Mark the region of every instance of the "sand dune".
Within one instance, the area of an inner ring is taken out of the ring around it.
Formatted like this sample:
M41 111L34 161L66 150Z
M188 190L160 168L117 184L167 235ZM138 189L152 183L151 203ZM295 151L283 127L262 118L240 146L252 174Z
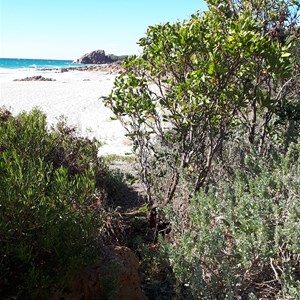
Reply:
M105 144L99 150L99 154L104 155L113 154L124 155L131 152L131 146L130 142L125 136L126 132L119 122L110 120L113 115L110 109L106 108L99 97L108 95L112 87L115 75L98 72L84 71L72 71L64 73L58 73L54 71L48 71L29 70L21 72L13 72L4 78L0 78L0 85L1 89L0 98L0 106L5 106L11 110L14 115L22 111L29 111L35 107L39 107L42 111L46 113L49 124L55 124L61 115L65 115L68 124L76 126L80 134L93 138L94 137ZM48 78L53 78L57 81L12 81L18 77L18 79L37 75L41 75Z

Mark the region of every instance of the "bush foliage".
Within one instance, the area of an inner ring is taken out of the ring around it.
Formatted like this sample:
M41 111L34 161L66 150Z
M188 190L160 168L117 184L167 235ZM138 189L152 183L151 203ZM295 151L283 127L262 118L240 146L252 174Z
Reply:
M124 64L124 73L116 78L112 93L103 99L123 124L133 142L141 168L140 177L148 196L149 206L154 206L170 220L172 230L167 240L162 239L154 252L160 255L150 270L162 267L179 299L300 299L300 156L299 137L300 127L299 36L299 1L208 0L208 11L195 14L187 21L150 26L139 44L143 51L142 55L128 58ZM95 242L103 231L104 221L102 206L106 184L109 191L117 197L123 180L119 173L105 179L107 169L97 155L97 145L89 140L77 137L74 131L62 123L55 129L47 131L45 115L35 109L31 114L21 114L14 119L7 111L2 111L0 117L0 287L7 296L25 297L33 292L41 293L49 287L60 288L77 268L96 259L97 246ZM21 292L12 289L12 282Z
M296 299L300 298L300 225L299 221L300 211L300 146L291 146L287 154L276 158L263 159L253 154L248 156L242 169L235 169L233 177L219 180L217 184L210 185L196 194L191 200L187 218L188 224L180 229L180 234L176 235L173 244L164 243L167 252L174 271L182 284L186 285L195 299L234 299L240 296L247 297L249 293L254 293L258 299L264 298L273 299L280 294L285 299L289 295ZM173 217L173 223L178 224L178 220ZM171 219L173 215L169 210L168 214Z
M45 291L49 292L66 286L73 273L97 258L97 241L103 228L102 217L103 208L101 202L103 191L103 179L106 169L101 159L97 157L98 145L86 139L77 137L74 130L61 123L56 128L51 130L47 129L46 116L38 110L33 110L30 114L22 113L16 117L12 117L8 111L2 110L0 116L0 258L0 288L2 297L15 296L22 299Z
M125 72L116 79L112 93L103 99L123 124L134 144L141 168L141 178L148 196L149 204L160 207L172 222L172 236L162 249L161 254L171 266L177 279L178 297L193 299L249 299L287 297L300 298L299 269L299 149L300 109L299 80L299 1L208 0L208 11L195 14L187 21L156 25L148 28L146 36L138 41L143 50L141 57L130 57L125 64Z
M133 141L137 151L142 169L142 179L146 187L149 199L165 203L171 201L180 182L181 174L192 169L190 192L196 192L204 184L209 174L215 157L219 155L229 138L238 137L248 142L249 148L258 147L262 154L268 152L273 142L273 134L277 131L279 139L285 143L283 127L288 127L297 135L293 123L297 116L294 112L298 102L295 98L299 96L293 87L297 84L297 73L290 58L295 39L284 42L273 40L269 32L264 30L264 22L253 17L253 11L248 8L236 12L230 9L229 0L221 4L211 3L207 12L194 15L188 21L149 27L146 37L140 39L139 43L144 53L139 57L131 57L125 65L127 71L116 79L114 88L110 96L105 98L107 104L123 123ZM153 182L157 176L152 176L155 166L153 160L164 159L168 166L166 172L162 173L161 180L165 182L160 195L153 191ZM283 116L282 112L290 109L291 113Z

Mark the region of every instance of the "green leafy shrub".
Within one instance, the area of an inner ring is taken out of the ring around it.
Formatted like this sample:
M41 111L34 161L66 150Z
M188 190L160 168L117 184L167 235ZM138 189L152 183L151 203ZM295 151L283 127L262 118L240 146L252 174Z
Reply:
M141 178L146 187L149 201L154 200L163 206L177 196L183 172L190 173L190 193L197 192L205 183L209 176L215 158L220 155L228 139L235 134L247 140L250 148L259 147L261 153L267 152L272 140L272 131L288 94L291 83L298 80L291 70L293 66L290 59L292 42L285 45L276 41L272 41L268 33L264 31L264 20L255 17L249 3L242 9L230 9L230 1L209 1L209 10L192 16L189 20L172 24L168 23L148 27L146 36L138 41L144 53L138 57L133 56L126 60L124 73L116 78L113 89L109 96L104 98L106 103L112 110L127 130L137 152L142 170ZM157 170L155 162L158 158L165 161L165 170L160 174L164 185L156 189L152 186L157 174L153 175ZM285 126L289 119L281 117L281 122ZM291 110L296 105L290 105Z
M264 297L268 299L273 299L277 296L285 297L289 295L298 299L299 295L300 273L299 259L300 255L300 149L299 144L291 147L286 155L264 159L256 155L250 155L246 159L243 168L236 170L232 177L225 177L217 183L199 191L192 199L188 211L188 222L183 223L169 211L169 217L173 219L174 226L177 230L173 244L164 243L164 251L168 251L168 256L174 271L179 281L190 289L190 294L193 299L233 299L253 293L257 298Z
M22 299L47 290L47 292L65 287L73 273L97 258L97 241L103 227L102 222L102 212L103 178L107 172L102 160L97 157L98 145L86 139L77 137L73 129L68 128L62 123L55 129L47 130L46 116L36 109L29 114L23 113L13 118L6 110L0 112L0 247L0 294L4 297L15 296Z
M295 32L300 12L299 1L264 1L208 0L208 11L194 15L187 21L150 26L144 38L140 39L139 44L143 51L141 56L128 58L124 65L124 72L116 78L113 89L108 97L104 97L105 102L123 124L133 142L141 169L140 174L151 206L165 207L166 213L172 221L173 241L162 248L162 257L169 260L182 288L178 290L181 297L189 299L232 299L241 297L254 299L265 295L269 298L282 294L299 297L299 224L297 220L299 213L299 149L287 151L299 138L299 62L298 58L299 34Z

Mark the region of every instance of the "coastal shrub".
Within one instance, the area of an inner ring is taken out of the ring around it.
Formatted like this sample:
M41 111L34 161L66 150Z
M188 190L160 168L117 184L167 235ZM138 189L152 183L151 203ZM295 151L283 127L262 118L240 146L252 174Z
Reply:
M19 299L23 299L46 292L50 293L67 286L68 282L74 273L86 265L94 261L98 255L97 242L103 231L103 210L102 201L104 196L103 185L103 179L106 169L101 159L97 157L98 146L93 142L76 136L74 130L61 123L55 128L48 130L46 122L46 116L36 109L29 113L22 113L15 117L5 110L0 111L0 258L0 290L1 298L15 297Z
M179 283L175 285L179 296L186 299L247 299L285 297L299 298L299 204L299 147L293 145L299 141L299 64L298 55L299 35L295 34L300 10L299 1L264 1L208 0L208 11L190 16L189 21L161 24L149 27L145 36L138 42L142 49L141 56L128 58L124 65L124 72L116 78L113 89L104 100L124 126L133 142L141 169L140 174L150 205L161 208L171 221L171 236L168 243L161 241L161 258L168 260Z
M52 127L52 133L55 137L55 142L46 158L49 161L53 162L53 168L55 169L62 166L68 170L68 175L73 176L82 174L91 167L95 174L96 183L96 187L102 190L105 186L105 181L108 174L108 168L103 158L98 156L98 150L102 143L94 139L92 140L79 136L78 135L75 127L68 126L65 119L61 118L54 129Z
M143 51L142 56L129 58L125 63L125 72L116 78L112 93L103 99L123 124L132 140L138 155L141 168L141 178L147 192L150 202L156 201L163 206L175 197L183 174L190 173L190 194L195 193L204 185L210 175L211 169L216 157L221 155L227 141L239 137L247 141L249 149L257 148L264 156L273 144L275 130L279 140L283 140L290 117L284 119L280 114L285 108L284 103L291 91L290 87L298 83L297 74L292 73L293 64L290 58L293 40L282 43L272 39L262 19L254 16L248 0L242 8L238 7L239 1L232 7L229 1L209 1L209 10L192 16L188 21L162 24L149 27L145 36L138 41ZM164 185L155 190L152 184L156 177L151 175L158 169L154 162L160 159L165 162L160 178ZM275 21L280 11L280 4L276 13L272 12L272 17ZM158 195L156 190L161 191Z
M286 155L281 155L277 157L261 158L256 154L252 154L246 157L244 168L236 169L233 176L224 177L217 183L200 190L191 200L187 215L188 222L183 223L173 211L171 206L165 209L176 230L173 243L162 242L162 253L167 255L178 280L185 289L185 294L188 290L192 299L249 299L251 293L254 299L300 299L300 225L299 221L300 211L300 150L299 143L290 147Z

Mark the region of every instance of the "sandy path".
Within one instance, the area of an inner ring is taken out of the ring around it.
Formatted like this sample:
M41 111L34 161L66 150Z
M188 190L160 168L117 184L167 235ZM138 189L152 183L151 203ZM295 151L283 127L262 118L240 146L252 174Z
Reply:
M110 119L113 115L111 111L105 107L99 97L108 95L113 85L114 75L97 72L85 72L75 71L63 73L31 71L31 73L15 74L0 80L0 106L5 106L11 110L14 114L24 111L29 111L35 107L39 107L42 111L46 113L49 124L55 124L61 115L65 115L68 124L76 126L80 134L95 138L105 143L98 152L103 155L114 154L123 155L131 152L130 142L125 136L125 130L118 121L113 121ZM17 78L22 78L34 75L40 75L56 79L56 81L12 81L12 77Z

